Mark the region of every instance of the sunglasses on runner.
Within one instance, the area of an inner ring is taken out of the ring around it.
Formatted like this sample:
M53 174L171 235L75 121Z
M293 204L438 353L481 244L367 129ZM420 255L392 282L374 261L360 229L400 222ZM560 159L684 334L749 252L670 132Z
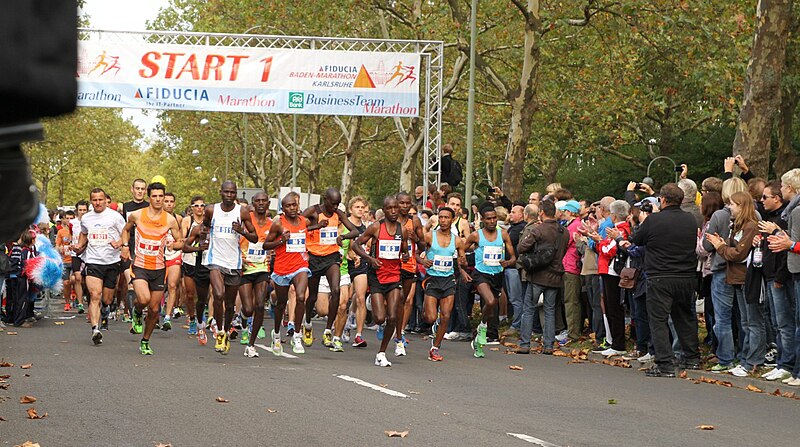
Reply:
M193 204L190 206L195 207L204 207L207 205L203 204Z

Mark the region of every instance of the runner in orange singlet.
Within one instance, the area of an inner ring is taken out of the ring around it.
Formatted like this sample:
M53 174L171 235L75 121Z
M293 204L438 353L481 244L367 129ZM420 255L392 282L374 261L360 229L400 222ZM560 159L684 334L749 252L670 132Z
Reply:
M409 251L409 259L401 264L401 272L402 290L404 297L403 313L397 326L396 331L395 342L402 342L403 348L397 347L395 355L405 355L406 340L404 334L404 330L410 318L413 307L417 278L417 268L416 253L423 251L419 248L425 240L422 223L417 216L409 214L412 204L412 197L407 192L401 192L396 195L399 208L398 222L404 226L409 236L407 243Z
M171 233L175 241L171 248L178 251L182 248L183 240L176 218L163 210L163 201L166 187L160 183L153 183L148 186L147 191L150 201L149 206L128 214L127 222L122 235L123 246L121 256L124 261L131 258L129 243L129 230L135 226L134 258L131 275L133 287L136 297L131 332L135 334L142 333L142 315L144 307L148 308L147 318L140 344L140 352L144 355L153 355L149 343L149 339L158 320L165 287L166 264L164 257L167 233Z
M241 299L241 307L244 317L248 319L247 328L243 331L240 343L247 345L243 354L249 358L258 357L258 353L254 346L257 336L263 325L265 301L269 291L270 277L270 253L263 248L263 244L272 225L272 220L268 215L269 198L265 192L258 192L252 198L252 202L254 211L249 214L259 241L254 243L243 237L240 240L243 262L243 274L239 292Z
M307 247L309 255L308 263L311 274L308 285L309 296L305 306L305 320L303 324L303 341L306 346L310 346L313 341L312 328L310 318L317 300L320 279L324 275L328 282L330 289L326 327L323 335L322 344L329 348L333 347L332 328L337 315L340 297L341 257L339 250L342 239L353 239L361 233L338 207L341 201L341 194L334 188L330 188L325 191L322 205L314 205L305 210L303 216L309 220L311 224L315 224L319 221L325 223L320 230L308 230L308 236ZM340 222L350 231L345 235L339 235L338 230Z
M287 327L287 335L292 337L292 348L294 353L301 354L305 352L300 334L295 328L295 321L302 321L305 305L305 299L308 283L308 254L306 248L306 233L327 225L327 221L323 220L314 225L306 218L298 214L299 202L299 194L290 191L281 201L282 215L273 221L263 246L265 250L275 250L273 272L271 276L276 289L277 302L275 307L274 328L271 333L273 354L278 355L282 352L279 342L280 338L280 328L288 297L290 285L294 285L296 293L295 315L289 315L289 321Z

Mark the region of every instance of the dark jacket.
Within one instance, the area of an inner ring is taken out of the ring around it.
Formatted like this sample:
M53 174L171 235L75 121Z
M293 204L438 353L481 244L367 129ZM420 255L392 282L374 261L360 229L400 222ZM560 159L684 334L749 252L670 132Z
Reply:
M679 206L673 205L665 207L661 212L650 214L630 239L633 244L647 247L647 253L644 264L644 269L649 277L696 277L697 256L695 252L697 232L696 221L692 215L681 210Z
M518 255L517 250L517 246L521 238L522 233L527 224L524 220L514 224L511 224L508 230L509 237L513 246L515 250L515 255Z
M569 232L558 224L557 220L549 219L538 225L528 225L525 230L517 248L517 252L521 254L533 251L538 242L549 242L557 246L557 251L549 267L530 273L525 272L525 279L529 282L545 287L558 288L562 287L562 278L564 273L564 269L562 261L567 249L569 242Z
M788 269L787 262L787 254L785 251L777 252L773 252L768 249L768 245L764 237L761 245L763 256L763 273L766 281L774 281L781 284L788 284L791 279L791 275ZM772 212L765 212L764 216L764 220L776 223L782 230L787 230L788 226L787 222L782 219L781 215L787 204L783 204L779 209Z

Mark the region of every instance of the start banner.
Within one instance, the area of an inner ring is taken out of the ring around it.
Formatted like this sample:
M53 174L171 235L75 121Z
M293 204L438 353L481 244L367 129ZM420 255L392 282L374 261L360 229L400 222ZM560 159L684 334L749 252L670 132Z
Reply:
M419 115L419 89L420 55L416 53L404 53L196 46L140 43L129 44L79 40L79 56L77 73L79 106L293 114L313 114L414 117Z

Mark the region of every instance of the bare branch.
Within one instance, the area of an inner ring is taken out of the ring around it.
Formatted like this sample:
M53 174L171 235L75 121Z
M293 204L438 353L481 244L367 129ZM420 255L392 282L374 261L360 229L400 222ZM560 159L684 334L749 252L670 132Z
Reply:
M598 148L602 151L615 156L629 162L635 166L646 170L646 166L640 161L634 157L623 153L614 148L610 146L601 146Z

